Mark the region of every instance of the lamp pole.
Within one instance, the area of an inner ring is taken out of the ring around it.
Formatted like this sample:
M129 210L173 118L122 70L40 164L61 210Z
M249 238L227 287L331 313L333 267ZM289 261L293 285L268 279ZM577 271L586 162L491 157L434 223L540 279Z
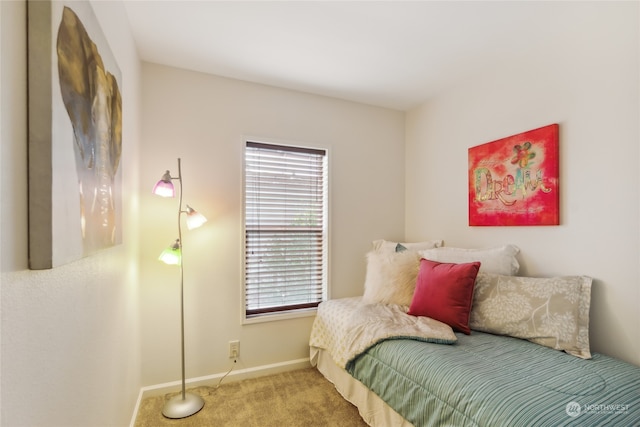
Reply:
M185 367L185 354L184 323L184 284L183 247L181 222L183 197L183 190L181 168L181 159L177 158L178 166L179 198L178 223L178 235L180 252L181 256L180 263L180 305L181 327L181 363L182 385L182 399L186 400L185 383L186 372Z

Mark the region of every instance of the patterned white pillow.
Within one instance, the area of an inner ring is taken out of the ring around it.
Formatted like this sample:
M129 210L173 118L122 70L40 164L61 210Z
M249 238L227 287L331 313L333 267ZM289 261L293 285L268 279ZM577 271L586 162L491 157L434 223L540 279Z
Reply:
M572 355L585 359L591 359L589 340L589 313L592 278L584 276L570 276L543 278L521 277L481 273L477 275L469 324L470 328L474 330L525 339L538 344L566 352Z
M452 247L440 247L420 251L420 255L424 258L433 261L444 263L462 263L481 262L480 272L507 275L516 275L519 269L519 264L516 257L520 250L517 246L511 245L505 245L497 247L477 249L472 249Z

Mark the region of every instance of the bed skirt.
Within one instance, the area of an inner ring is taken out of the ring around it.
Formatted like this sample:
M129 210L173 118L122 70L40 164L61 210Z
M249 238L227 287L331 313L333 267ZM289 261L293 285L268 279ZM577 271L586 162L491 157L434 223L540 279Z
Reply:
M379 397L360 382L354 378L346 371L338 366L324 349L313 348L312 350L318 371L333 384L339 393L348 401L357 407L361 416L365 422L371 426L378 427L412 427L414 426L395 411Z

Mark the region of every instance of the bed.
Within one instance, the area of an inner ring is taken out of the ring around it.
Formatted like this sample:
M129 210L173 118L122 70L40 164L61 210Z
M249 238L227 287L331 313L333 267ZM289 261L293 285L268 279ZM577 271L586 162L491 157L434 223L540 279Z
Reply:
M592 426L640 426L640 368L602 354L591 353L588 342L588 314L591 280L583 276L555 278L525 278L517 276L517 248L511 246L474 251L449 248L445 251L435 243L427 249L393 245L376 243L368 256L364 296L325 301L319 307L310 338L310 360L345 398L357 406L363 419L371 426L558 426L569 425ZM453 290L454 298L427 292L430 300L437 299L435 319L420 312L416 296L434 276ZM442 306L460 303L460 294L469 295L466 314L459 316L466 304L458 304L453 316ZM461 265L467 270L450 280L451 271ZM428 268L447 268L445 276ZM413 272L398 280L408 270Z

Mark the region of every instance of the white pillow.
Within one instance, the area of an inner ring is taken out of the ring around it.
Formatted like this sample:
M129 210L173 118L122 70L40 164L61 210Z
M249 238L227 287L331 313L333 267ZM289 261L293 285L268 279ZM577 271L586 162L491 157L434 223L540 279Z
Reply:
M416 251L393 252L374 250L367 254L367 266L364 290L363 301L367 303L374 303L393 304L409 306L414 294L420 262L420 257Z
M430 249L440 247L443 245L443 240L432 240L420 242L410 243L400 242L396 242L384 240L377 240L373 242L373 246L374 250L389 252L402 252L406 250L416 251Z
M439 247L432 249L419 251L420 257L433 261L444 263L466 263L478 261L481 263L479 272L506 275L516 275L519 269L519 264L515 256L520 252L519 248L513 245L507 245L498 247L479 249L472 249L449 247Z

